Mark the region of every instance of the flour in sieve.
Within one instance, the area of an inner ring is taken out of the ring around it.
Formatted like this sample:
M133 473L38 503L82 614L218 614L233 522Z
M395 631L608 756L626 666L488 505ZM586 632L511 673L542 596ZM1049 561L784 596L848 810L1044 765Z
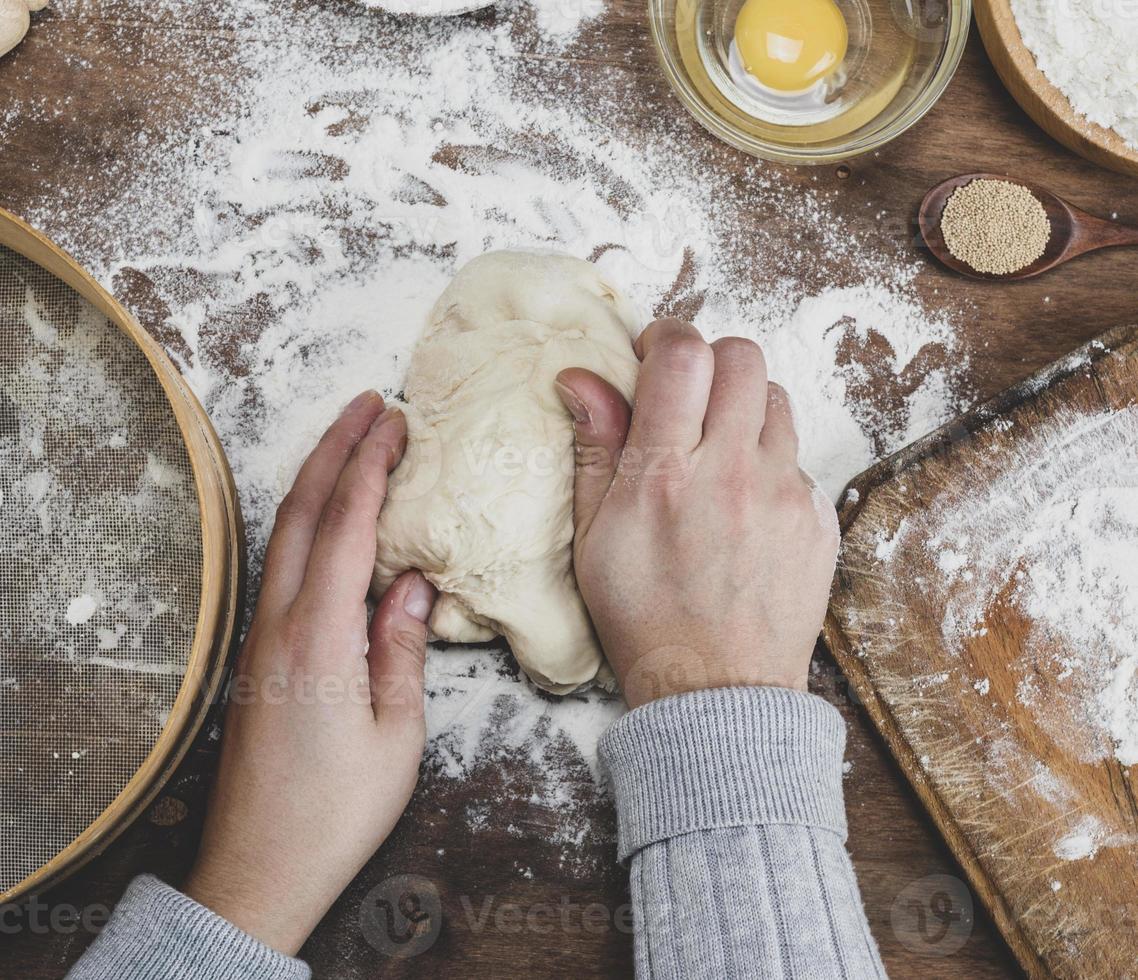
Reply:
M41 271L6 249L0 249L0 317L7 339L0 361L0 513L3 517L0 551L6 583L0 616L10 663L49 655L78 668L96 656L113 663L116 650L137 662L152 662L183 671L197 616L195 584L200 574L201 550L196 490L173 415L145 357L104 317ZM174 567L189 569L186 575L172 573Z
M0 248L0 699L5 765L0 768L0 892L12 888L71 844L122 791L150 753L182 687L196 628L202 568L202 544L196 490L174 415L145 355L104 317L43 270L6 248Z

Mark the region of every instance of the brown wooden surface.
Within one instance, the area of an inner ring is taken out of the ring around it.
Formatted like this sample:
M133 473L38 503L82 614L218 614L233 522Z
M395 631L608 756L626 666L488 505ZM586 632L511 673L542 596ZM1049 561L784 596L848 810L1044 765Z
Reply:
M1008 89L1033 120L1063 145L1101 165L1123 173L1138 176L1138 152L1112 130L1090 122L1074 109L1067 97L1049 81L1036 65L1035 58L1024 44L1009 0L974 0L976 22L993 65Z
M572 862L562 865L563 846L553 839L566 815L530 802L525 789L535 776L526 760L493 758L461 785L428 772L406 818L305 947L318 977L349 980L393 976L468 977L624 977L631 973L631 939L610 917L627 901L627 875L612 863L613 815L593 795L584 765L566 792L596 818ZM145 4L89 0L77 24L46 10L19 51L0 61L0 111L59 98L60 111L16 114L0 153L0 204L21 215L44 202L65 202L75 181L98 181L111 194L135 165L135 136L156 118L194 123L197 106L225 95L225 77L212 69L234 40L200 9L177 26L148 20ZM796 170L771 167L787 184L835 192L835 215L869 238L911 247L917 206L930 185L967 170L1009 171L1052 187L1078 205L1138 223L1134 181L1099 169L1061 148L1033 125L1001 86L974 35L957 78L942 101L922 123L874 157L851 161L849 169ZM982 913L963 948L944 956L934 898L962 874L830 660L822 655L815 688L837 704L850 726L846 788L852 852L872 927L893 977L986 978L1017 976L1014 960ZM961 327L976 398L986 398L1114 325L1136 316L1135 256L1119 249L1070 264L1050 277L1006 287L966 281L932 265L921 275L920 291L933 302L937 295L974 308ZM45 898L64 928L0 932L0 977L58 978L91 939L89 929L69 927L65 906L93 909L113 903L133 874L146 869L177 882L192 860L217 743L208 730L158 804L103 856ZM434 948L411 960L386 959L360 937L359 903L375 886L402 872L433 881L442 897L443 926ZM706 143L710 138L685 118L659 78L641 0L610 0L606 15L588 29L571 57L579 58L594 37L607 65L629 75L646 118L673 118L675 138ZM100 255L114 248L95 215L69 214L70 226ZM163 308L128 290L120 297L163 341ZM755 214L755 228L794 243L802 229L781 226L773 215ZM181 38L174 67L149 55L175 29ZM582 922L584 905L603 904L608 920ZM742 169L744 157L724 149L715 165ZM535 912L532 929L511 919L514 906ZM562 928L556 909L570 902L569 927ZM162 201L140 202L140 220ZM476 815L489 817L476 832L470 825ZM349 4L351 0L315 0L325 6ZM492 916L478 924L489 901Z
M1038 714L1045 711L1059 730L1076 731L1088 724L1056 671L1046 669L1052 658L1087 657L1088 650L1068 649L1061 636L1049 636L1043 664L1027 652L1033 627L1016 604L999 600L984 610L984 629L951 649L943 636L948 591L929 542L954 533L944 522L943 509L962 515L969 536L982 540L990 531L983 509L992 487L1010 480L1021 487L1040 455L1029 447L1046 432L1072 442L1079 419L1132 407L1138 394L1138 327L1122 327L1097 341L1059 370L1051 368L855 479L842 510L843 548L826 628L827 643L1028 973L1033 977L1112 978L1128 975L1138 957L1138 942L1126 914L1136 882L1138 845L1105 846L1092 860L1056 861L1055 844L1077 822L1091 817L1125 841L1138 829L1130 771L1117 763L1108 745L1101 761L1089 762L1038 725ZM1070 796L1050 801L1034 787L1041 772L1070 788ZM1017 670L1026 663L1035 685L1031 707L1017 695ZM1032 508L1031 493L999 512L1001 524ZM1017 571L1012 569L998 596L1014 592ZM880 554L881 541L899 540L886 561ZM973 688L978 676L990 684L990 698ZM976 580L963 587L979 592ZM929 687L932 676L946 679Z

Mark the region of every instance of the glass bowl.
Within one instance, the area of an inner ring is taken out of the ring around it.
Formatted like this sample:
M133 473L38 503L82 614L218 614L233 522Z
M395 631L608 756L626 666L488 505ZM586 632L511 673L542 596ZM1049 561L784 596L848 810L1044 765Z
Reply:
M749 99L746 85L737 85L731 64L734 23L746 0L649 0L650 26L665 75L683 104L705 128L727 143L763 159L792 164L821 164L850 158L885 145L920 120L939 99L957 69L966 44L971 18L971 0L835 0L848 24L849 46L839 86L824 95L824 105L801 115L773 112Z

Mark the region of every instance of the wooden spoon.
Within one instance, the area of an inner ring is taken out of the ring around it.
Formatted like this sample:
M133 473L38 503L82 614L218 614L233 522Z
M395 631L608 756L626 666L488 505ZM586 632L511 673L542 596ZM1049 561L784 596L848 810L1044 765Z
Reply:
M921 206L919 218L920 229L928 247L941 262L954 271L973 278L988 280L1020 280L1034 277L1051 270L1083 254L1105 248L1121 246L1138 246L1138 229L1094 216L1077 208L1051 192L1029 182L994 174L976 173L954 177L934 187L926 196ZM1043 206L1051 222L1051 236L1044 253L1039 259L1017 272L1003 275L978 272L950 252L942 234L941 219L947 201L958 188L979 179L1005 181L1019 184L1030 190Z

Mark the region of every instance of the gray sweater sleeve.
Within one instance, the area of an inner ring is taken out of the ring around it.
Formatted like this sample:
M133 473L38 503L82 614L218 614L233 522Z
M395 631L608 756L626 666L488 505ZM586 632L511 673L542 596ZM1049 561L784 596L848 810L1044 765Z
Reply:
M66 980L309 980L311 973L306 964L271 949L191 899L153 877L144 875L133 880L105 929L68 974Z
M635 922L636 973L640 980L697 980L701 978L884 978L884 972L866 922L852 867L843 846L846 832L841 777L845 730L840 715L820 698L772 688L743 688L694 693L658 701L629 713L605 733L600 750L616 790L620 859L630 860ZM310 980L308 966L268 948L191 899L145 875L131 884L107 927L69 974L69 980Z
M846 828L842 783L845 728L839 712L816 696L775 688L736 688L700 692L659 700L629 713L611 727L601 741L601 756L614 785L618 815L618 846L621 860L630 860L637 980L691 980L695 978L812 978L885 978L885 974L865 916L852 865L845 850Z

